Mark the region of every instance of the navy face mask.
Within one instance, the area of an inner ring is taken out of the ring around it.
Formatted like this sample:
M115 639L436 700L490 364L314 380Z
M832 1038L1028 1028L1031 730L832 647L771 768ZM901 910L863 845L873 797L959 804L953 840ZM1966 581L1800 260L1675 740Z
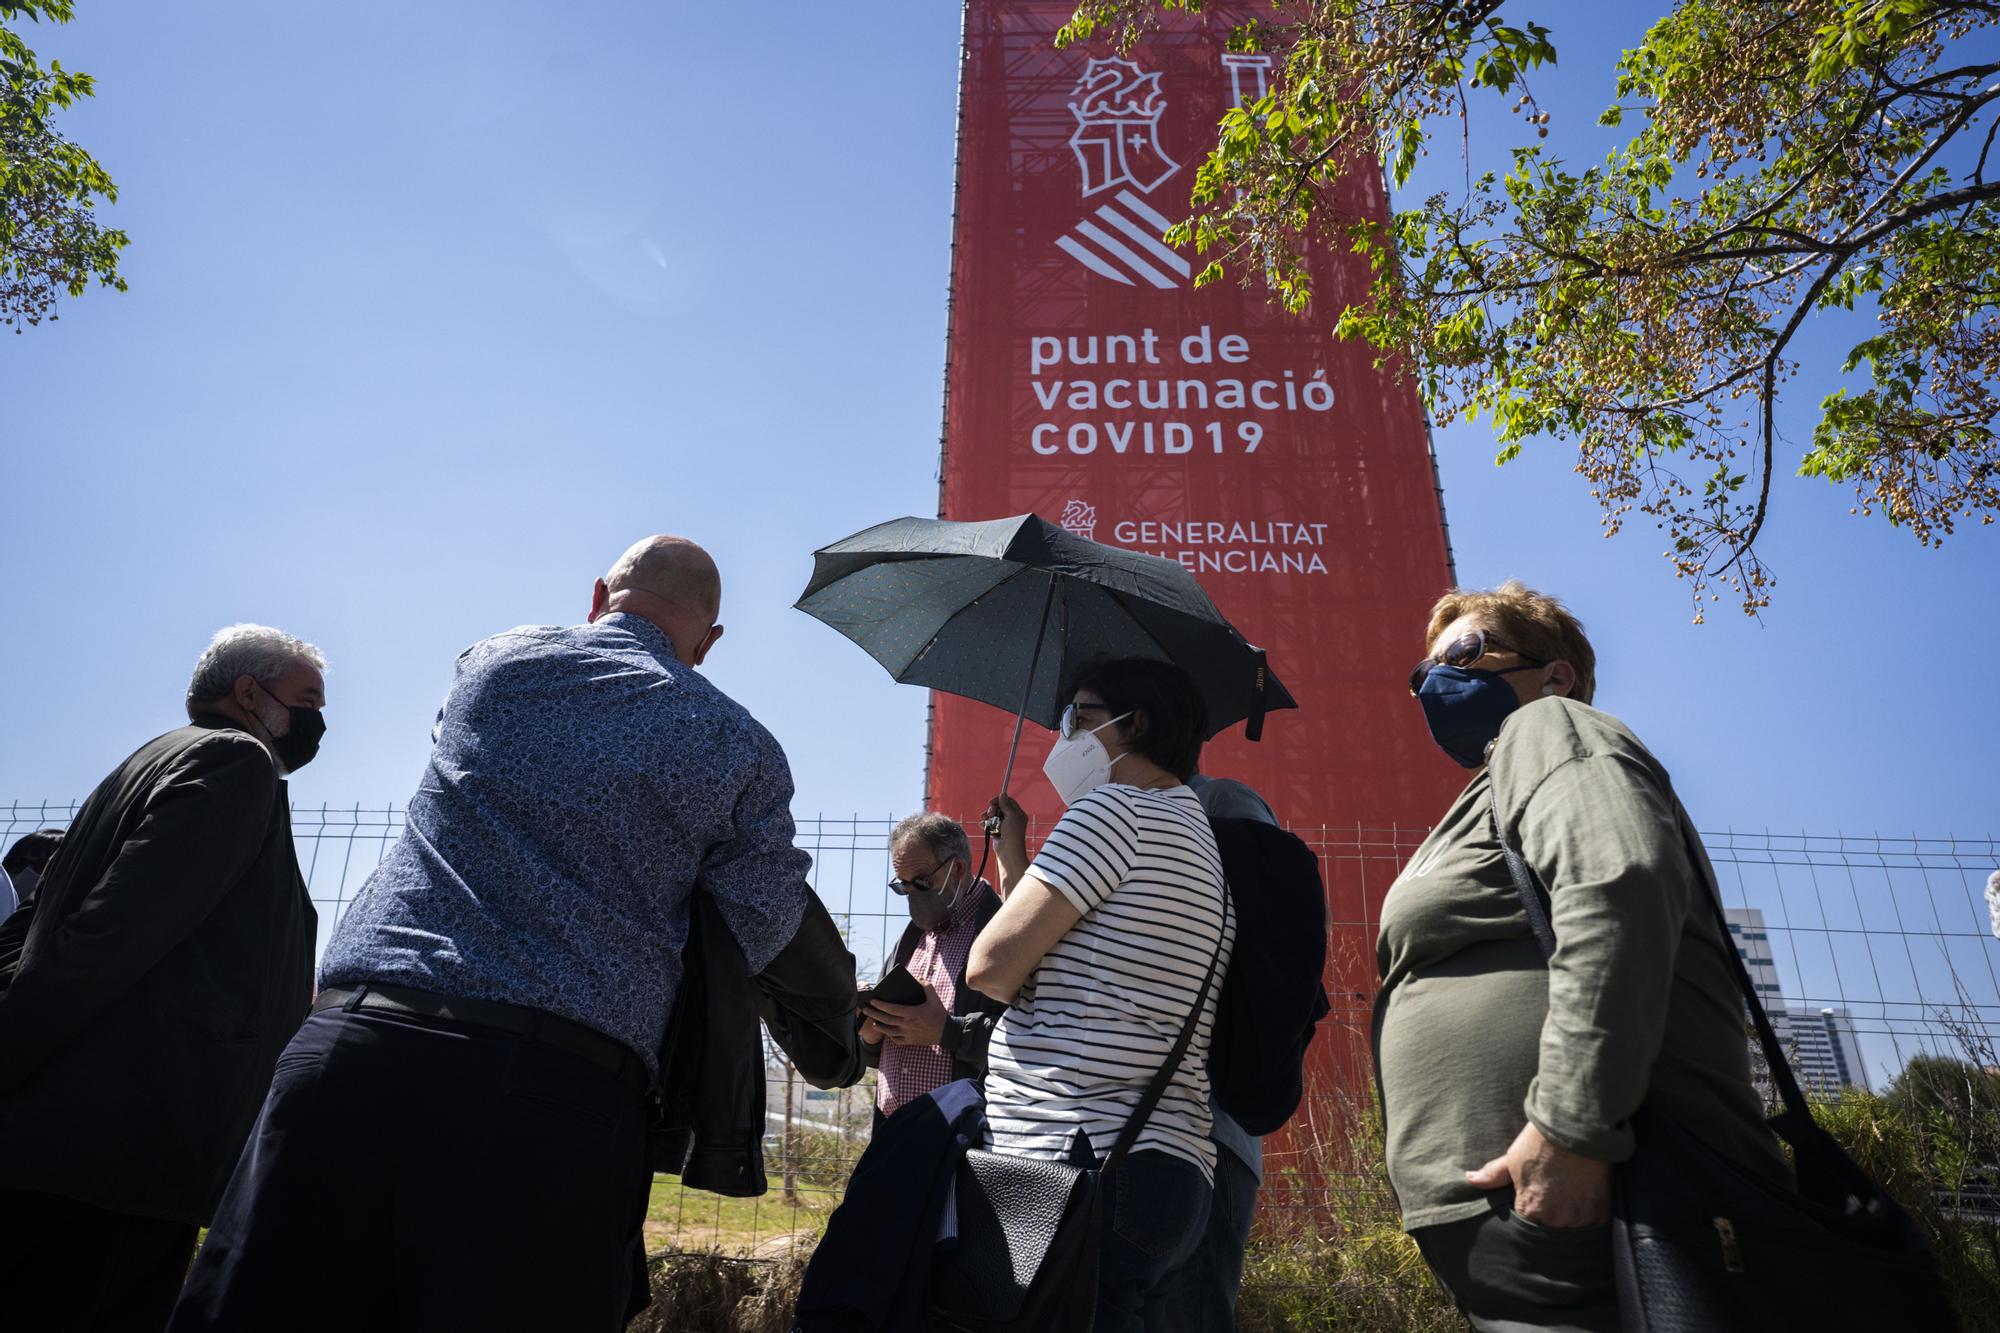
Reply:
M1506 718L1520 705L1514 690L1502 677L1515 671L1537 669L1531 665L1508 668L1500 672L1435 664L1428 671L1417 694L1432 735L1441 749L1462 766L1472 770L1484 763L1487 747L1496 739Z

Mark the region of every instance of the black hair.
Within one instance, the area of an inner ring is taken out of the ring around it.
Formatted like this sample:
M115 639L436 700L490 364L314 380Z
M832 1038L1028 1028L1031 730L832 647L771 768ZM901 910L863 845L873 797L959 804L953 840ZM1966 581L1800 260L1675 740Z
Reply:
M65 835L65 830L58 828L44 828L24 835L17 840L0 860L0 867L11 873L30 865L45 866L55 853Z
M1195 773L1207 727L1206 707L1190 676L1179 667L1167 662L1142 658L1123 658L1086 665L1070 690L1070 695L1085 689L1100 696L1112 715L1135 714L1122 725L1133 749L1185 782Z

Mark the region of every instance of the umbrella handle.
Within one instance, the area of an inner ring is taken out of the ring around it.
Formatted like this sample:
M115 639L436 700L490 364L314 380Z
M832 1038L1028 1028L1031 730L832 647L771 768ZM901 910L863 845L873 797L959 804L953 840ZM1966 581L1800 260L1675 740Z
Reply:
M1031 705L1033 688L1057 585L1056 577L1051 574L1038 629L1022 704L1018 712L1000 792L1006 795L1009 788L1027 711ZM997 833L997 829L988 829L989 834Z

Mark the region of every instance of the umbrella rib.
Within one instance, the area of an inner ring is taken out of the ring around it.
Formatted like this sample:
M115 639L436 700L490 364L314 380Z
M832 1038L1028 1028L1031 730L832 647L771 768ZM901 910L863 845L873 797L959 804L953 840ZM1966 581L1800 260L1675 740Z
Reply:
M1141 632L1161 655L1161 659L1169 663L1174 663L1173 655L1151 630L1140 616L1125 602L1123 593L1110 589L1106 589L1107 595L1127 613L1131 624ZM1172 608L1158 608L1166 611Z

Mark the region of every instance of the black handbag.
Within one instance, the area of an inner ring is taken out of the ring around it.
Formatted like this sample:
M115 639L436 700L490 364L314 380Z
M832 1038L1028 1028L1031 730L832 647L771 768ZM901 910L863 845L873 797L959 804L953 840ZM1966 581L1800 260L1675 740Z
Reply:
M1185 1057L1212 986L1221 951L1220 935L1198 994L1169 1056L1153 1077L1102 1165L1090 1169L1063 1161L969 1149L955 1176L956 1244L939 1248L931 1272L932 1327L942 1333L1091 1333L1095 1316L1104 1193L1108 1179L1124 1160Z
M1621 1324L1628 1333L1720 1333L1727 1330L1882 1328L1914 1331L1949 1330L1956 1326L1929 1243L1914 1221L1814 1120L1742 959L1733 946L1720 892L1685 814L1676 806L1682 835L1784 1107L1768 1124L1792 1150L1796 1189L1746 1170L1689 1127L1643 1104L1633 1119L1636 1152L1613 1170L1612 1241ZM1545 960L1557 949L1548 895L1523 856L1508 843L1494 793L1492 815L1514 884Z

